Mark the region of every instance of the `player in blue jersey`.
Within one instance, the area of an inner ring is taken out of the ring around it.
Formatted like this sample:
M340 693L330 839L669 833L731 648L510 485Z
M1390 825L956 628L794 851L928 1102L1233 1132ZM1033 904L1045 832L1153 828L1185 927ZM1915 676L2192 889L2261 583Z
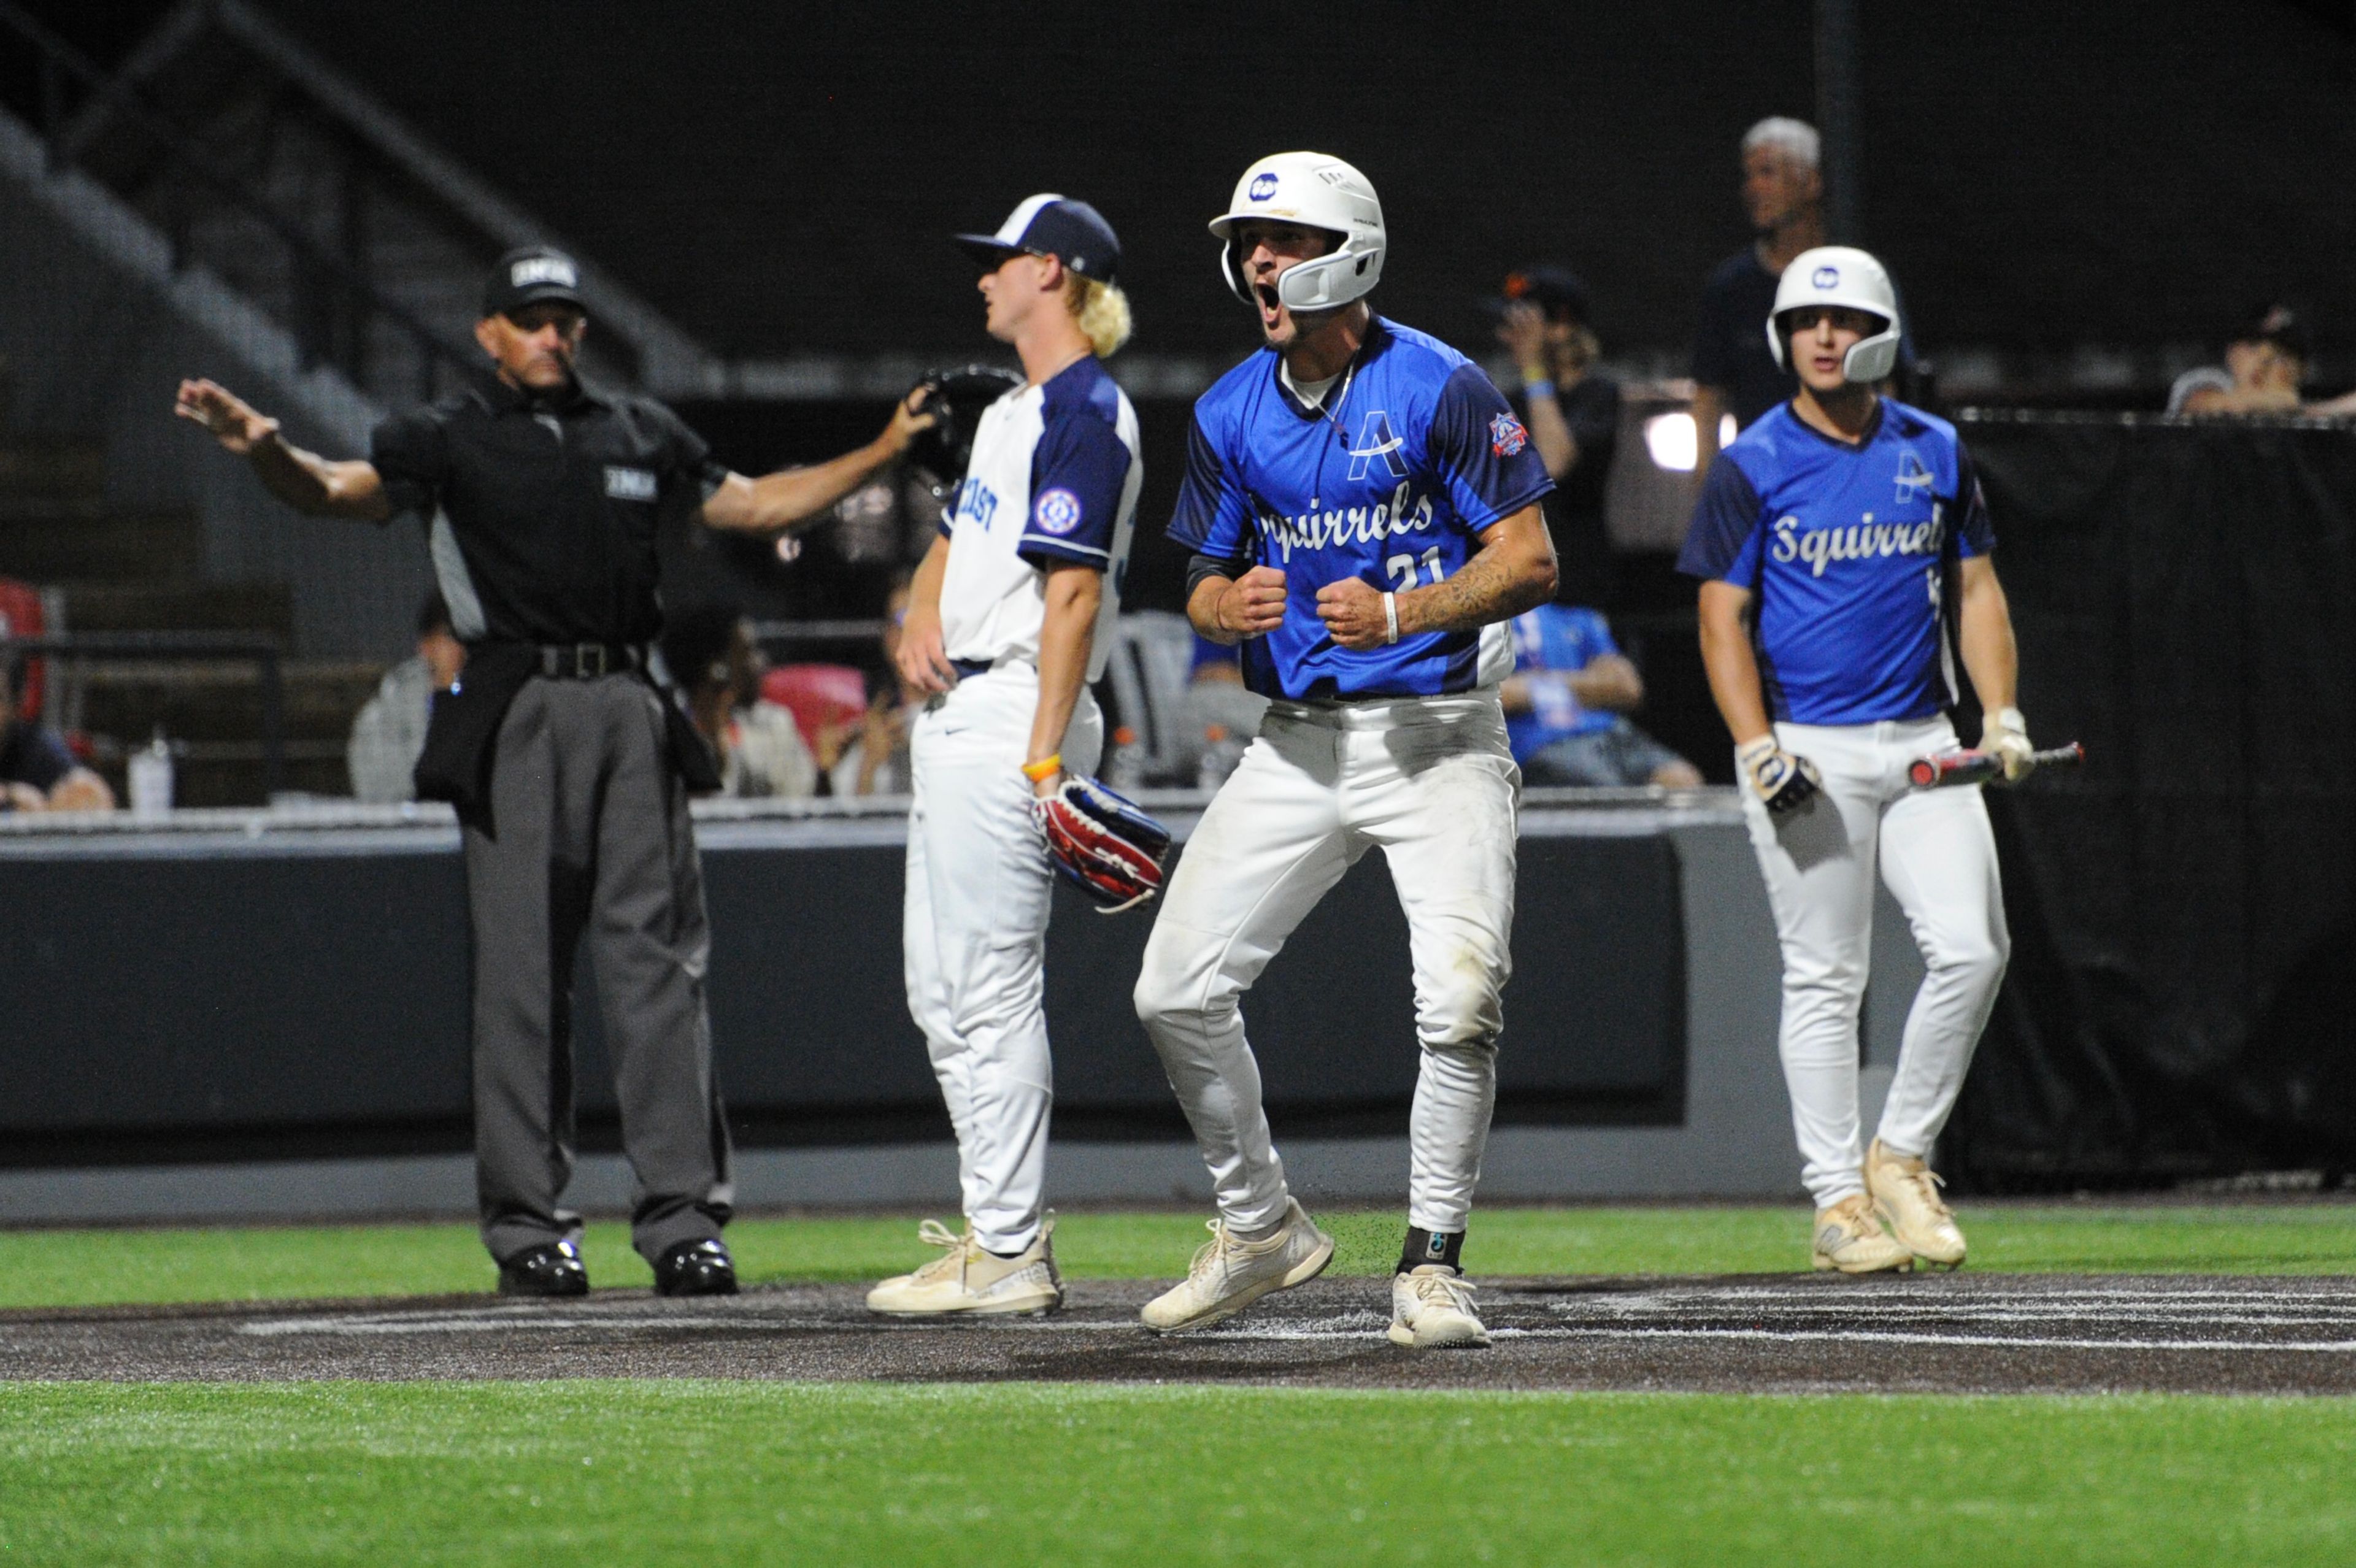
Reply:
M1254 164L1214 223L1227 286L1258 312L1265 346L1198 400L1171 538L1192 551L1188 615L1203 636L1241 647L1246 683L1272 700L1260 731L1195 828L1166 892L1137 986L1137 1006L1210 1166L1219 1213L1184 1282L1144 1307L1143 1322L1164 1334L1203 1327L1323 1271L1333 1247L1290 1195L1270 1135L1238 1001L1293 930L1367 848L1382 848L1408 919L1421 1058L1410 1123L1409 1231L1392 1292L1394 1341L1417 1347L1487 1342L1460 1268L1462 1239L1493 1108L1502 987L1508 974L1518 784L1496 688L1513 667L1505 621L1551 595L1557 569L1538 503L1552 485L1523 427L1478 367L1435 339L1375 315L1365 301L1385 262L1386 233L1376 192L1356 168L1324 155L1290 152Z
M1976 788L1909 792L1910 761L1955 747L1949 623L1986 716L1980 739L2016 780L2031 766L2031 748L2015 699L2018 657L2008 607L1990 556L1995 541L1972 462L1951 424L1875 392L1890 370L1898 342L1895 293L1880 263L1860 250L1825 246L1804 252L1783 272L1767 327L1773 352L1797 371L1798 393L1746 429L1710 469L1679 564L1699 585L1701 644L1714 698L1735 740L1749 827L1776 919L1784 968L1780 1047L1807 1186L1817 1204L1813 1264L1853 1274L1962 1263L1966 1247L1925 1160L1952 1110L2009 953L1992 834ZM1906 914L1926 964L1874 1143L1860 1147L1858 1022L1866 987L1876 867Z

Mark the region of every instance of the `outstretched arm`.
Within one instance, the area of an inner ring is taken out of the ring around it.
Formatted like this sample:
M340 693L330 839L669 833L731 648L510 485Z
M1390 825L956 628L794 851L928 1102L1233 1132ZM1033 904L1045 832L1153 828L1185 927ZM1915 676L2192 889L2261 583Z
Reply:
M813 519L904 452L916 432L936 424L937 416L925 409L931 389L920 387L901 401L884 431L866 445L822 464L783 470L753 479L733 473L704 502L700 518L708 527L717 529L773 533Z
M1395 593L1398 636L1426 633L1470 631L1519 614L1549 598L1557 584L1557 560L1540 507L1535 503L1491 525L1478 536L1482 548L1460 571L1440 582ZM1324 584L1318 592L1318 612L1336 644L1360 652L1383 646L1393 639L1382 592L1356 576Z
M279 421L263 415L223 387L209 379L183 380L177 393L174 413L202 425L229 453L247 458L265 487L274 496L305 515L345 517L380 522L391 514L379 472L367 461L332 461L291 444L282 435Z

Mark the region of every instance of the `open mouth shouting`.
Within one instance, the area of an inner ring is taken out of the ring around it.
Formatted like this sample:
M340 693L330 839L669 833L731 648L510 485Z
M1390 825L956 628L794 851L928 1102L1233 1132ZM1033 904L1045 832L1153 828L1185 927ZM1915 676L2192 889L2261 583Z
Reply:
M1283 318L1283 305L1272 277L1257 282L1252 288L1264 334L1273 335L1278 329Z

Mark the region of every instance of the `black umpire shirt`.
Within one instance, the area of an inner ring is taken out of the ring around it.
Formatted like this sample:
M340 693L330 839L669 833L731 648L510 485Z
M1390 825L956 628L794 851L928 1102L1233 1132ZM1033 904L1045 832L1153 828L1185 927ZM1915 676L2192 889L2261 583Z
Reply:
M542 670L541 648L591 644L643 647L660 635L658 539L664 523L692 516L727 476L703 441L659 401L573 384L554 394L530 394L498 380L385 421L372 435L371 457L392 512L431 517L436 566L458 635L470 646L466 676L451 691L436 694L415 779L419 799L451 800L466 819L486 821L496 737L506 709L525 682ZM717 787L716 766L674 700L663 703L673 760L692 789ZM447 553L455 548L480 616L454 581Z
M650 399L573 385L558 394L528 394L499 381L389 419L373 432L370 453L393 513L446 519L450 540L434 539L437 554L455 542L482 611L479 627L453 602L462 640L544 644L646 645L660 634L657 539L661 525L694 515L727 475L704 442L664 406Z

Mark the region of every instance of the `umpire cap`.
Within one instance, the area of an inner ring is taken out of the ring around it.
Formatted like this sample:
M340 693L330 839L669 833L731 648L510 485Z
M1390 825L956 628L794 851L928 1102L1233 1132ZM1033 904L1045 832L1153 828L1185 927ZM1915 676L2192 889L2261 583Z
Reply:
M586 310L580 293L579 268L571 257L545 245L514 248L500 257L486 282L483 298L483 316L507 315L536 303L556 301Z

